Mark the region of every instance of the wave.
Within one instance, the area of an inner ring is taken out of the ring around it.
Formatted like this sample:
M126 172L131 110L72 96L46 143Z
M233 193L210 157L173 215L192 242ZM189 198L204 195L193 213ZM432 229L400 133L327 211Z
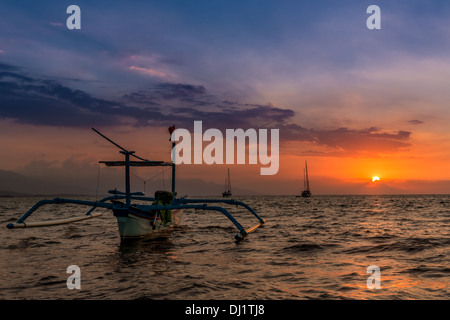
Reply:
M48 276L40 278L34 285L36 287L42 286L61 285L65 285L66 279L62 279L55 276Z
M309 243L303 243L290 246L283 248L282 251L287 252L295 253L295 252L299 253L306 252L312 252L324 250L328 248L329 247L335 247L338 245L332 244L319 244L311 242L307 242Z
M298 206L288 202L290 198L280 198L275 208L273 197L249 198L263 218L268 220L265 226L241 242L234 243L235 226L220 215L201 215L187 210L175 227L147 238L125 242L120 242L115 219L103 218L69 226L58 226L39 229L5 230L0 252L0 268L5 274L0 294L1 299L32 299L36 297L46 299L179 299L337 299L448 299L447 279L450 275L448 252L450 241L448 234L450 196L378 197L316 196ZM82 270L82 291L68 295L66 266L73 263L79 264ZM382 271L382 291L369 291L366 287L366 267L372 264L379 265ZM20 198L16 207L18 212L27 211L37 200ZM256 223L253 217L244 214L237 219L246 228ZM13 221L10 216L2 215L0 219Z
M450 239L434 238L406 238L397 241L385 244L373 245L374 246L366 245L362 246L348 249L341 251L348 254L366 253L375 253L391 251L400 251L408 253L414 253L418 252L448 245L450 241Z
M419 275L427 277L445 277L449 276L450 272L450 268L446 266L429 266L421 265L416 267L407 269L400 272L401 273L410 273Z

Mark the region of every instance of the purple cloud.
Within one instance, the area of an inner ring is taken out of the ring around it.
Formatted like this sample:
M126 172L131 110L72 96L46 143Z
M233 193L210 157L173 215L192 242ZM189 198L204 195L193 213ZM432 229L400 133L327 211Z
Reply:
M191 129L195 120L202 120L204 128L216 128L223 130L231 128L254 129L267 129L276 128L280 130L280 137L282 141L310 142L337 150L341 153L370 152L380 153L395 152L410 145L409 140L412 132L402 131L392 133L384 132L374 127L360 130L341 128L324 130L320 129L306 128L292 121L295 114L294 110L275 107L271 105L251 104L220 100L213 95L209 94L204 86L184 84L159 83L147 89L127 94L118 101L97 98L83 91L67 87L54 80L47 80L29 76L16 67L0 63L0 118L13 119L18 122L37 125L79 127L100 126L117 126L133 120L135 126L167 126L175 123L179 128ZM420 120L411 120L410 123L419 124Z

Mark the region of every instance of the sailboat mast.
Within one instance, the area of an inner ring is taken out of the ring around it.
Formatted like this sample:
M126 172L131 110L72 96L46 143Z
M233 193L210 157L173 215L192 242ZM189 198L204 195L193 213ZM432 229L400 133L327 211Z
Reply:
M172 151L172 155L173 159L172 164L172 180L171 185L172 183L171 189L174 199L176 196L175 184L176 182L175 175L176 171L175 158L175 152ZM176 149L175 148L175 142L172 142L172 150Z
M121 151L119 152L125 155L125 189L126 189L125 193L126 201L126 205L129 206L131 205L131 192L130 173L130 155L134 155L134 151Z
M306 185L306 189L309 190L309 180L307 166L307 162L305 159L305 177Z
M231 180L230 176L229 167L228 169L228 191L231 192Z
M306 175L306 173L305 168L303 168L304 180L304 190L308 189L307 188Z

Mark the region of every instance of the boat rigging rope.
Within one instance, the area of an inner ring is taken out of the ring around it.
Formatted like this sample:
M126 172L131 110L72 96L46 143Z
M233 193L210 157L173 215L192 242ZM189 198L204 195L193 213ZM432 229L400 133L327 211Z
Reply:
M98 199L99 185L100 175L100 171L101 167L99 163L98 165L98 169L97 180L96 193L96 197L95 195L96 202Z
M161 168L162 170L163 171L159 172L151 177L149 179L145 180L136 174L132 171L130 171L132 175L139 179L140 181L144 183L144 194L145 192L145 186L147 182L156 178L157 177L162 174L163 176L163 186L164 184L164 172L172 168L170 168L170 167L163 170L163 168Z
M165 180L163 167L161 167L162 178L163 184L163 190L165 190Z

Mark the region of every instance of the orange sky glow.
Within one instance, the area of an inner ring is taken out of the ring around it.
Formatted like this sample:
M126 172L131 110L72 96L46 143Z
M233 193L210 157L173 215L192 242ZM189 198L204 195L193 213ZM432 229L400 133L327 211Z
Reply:
M308 161L311 188L315 194L340 194L445 193L448 185L445 180L450 180L450 164L445 160L449 158L446 150L450 149L429 144L422 147L414 143L404 150L395 153L379 155L318 156L289 153L297 144L299 150L306 146L300 142L280 144L280 165L278 173L273 176L260 176L261 164L253 165L205 165L179 165L177 171L179 179L200 179L222 185L225 178L227 168L231 168L233 187L244 192L267 194L299 194L303 187L303 174L304 160ZM45 128L28 125L5 126L0 127L1 135L9 134L10 139L0 141L1 150L15 150L2 160L2 169L28 173L32 172L39 176L39 165L56 168L61 167L69 159L78 164L81 171L98 167L97 161L121 159L118 150L89 129L65 129L50 127ZM124 128L117 130L104 129L103 133L121 145L136 151L138 155L149 159L170 161L170 144L166 128L138 129ZM152 177L156 169L137 169L136 174L144 178ZM381 177L377 184L372 183L372 176ZM91 175L95 175L97 171L91 170ZM140 188L138 181L135 188ZM167 171L166 178L171 175Z

